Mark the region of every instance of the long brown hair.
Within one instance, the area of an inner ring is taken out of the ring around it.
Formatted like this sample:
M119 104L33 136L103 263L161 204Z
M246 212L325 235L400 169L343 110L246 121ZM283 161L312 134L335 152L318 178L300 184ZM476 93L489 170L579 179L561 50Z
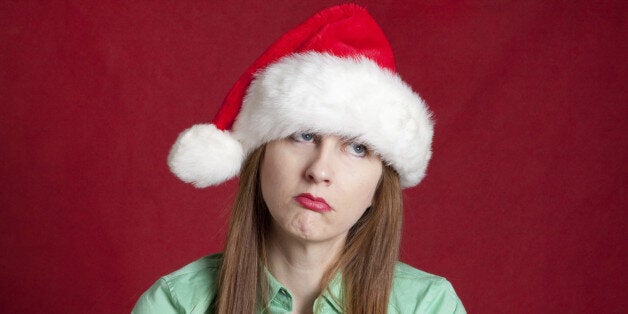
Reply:
M344 313L365 313L378 314L387 312L395 264L398 256L402 222L402 195L398 175L390 166L385 165L379 185L375 193L372 205L349 231L345 248L335 265L328 270L322 281L321 295L338 270L342 272L343 295L338 297ZM268 306L268 285L264 270L267 261L266 248L270 231L271 218L262 196L259 177L259 170L264 157L265 145L250 153L243 165L240 176L239 187L232 210L220 274L218 291L213 306L217 313L225 314L238 313L253 313Z

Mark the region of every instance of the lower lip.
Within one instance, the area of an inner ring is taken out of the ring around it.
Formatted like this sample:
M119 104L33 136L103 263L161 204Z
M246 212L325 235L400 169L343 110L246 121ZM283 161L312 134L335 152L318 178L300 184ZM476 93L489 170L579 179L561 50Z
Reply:
M331 207L327 204L323 202L317 201L307 197L303 196L299 196L295 197L295 199L301 206L307 209L318 212L327 212L331 211Z

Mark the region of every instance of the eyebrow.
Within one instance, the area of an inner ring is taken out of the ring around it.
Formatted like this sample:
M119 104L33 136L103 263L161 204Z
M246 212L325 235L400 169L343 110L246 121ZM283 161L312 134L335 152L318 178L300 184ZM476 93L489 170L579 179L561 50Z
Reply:
M368 147L370 146L368 144L363 141L359 140L357 136L351 137L340 136L340 140L344 142L357 142Z

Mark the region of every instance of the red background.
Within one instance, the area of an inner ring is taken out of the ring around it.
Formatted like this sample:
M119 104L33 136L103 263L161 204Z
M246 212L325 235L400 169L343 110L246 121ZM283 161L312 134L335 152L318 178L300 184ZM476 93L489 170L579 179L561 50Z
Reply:
M133 2L70 1L62 2L4 1L0 5L0 107L1 302L2 312L100 313L129 312L138 296L158 278L201 256L221 250L227 214L235 189L234 180L220 187L198 190L177 180L166 167L166 155L179 132L193 124L210 121L226 93L245 68L278 36L335 1L277 1L251 2L187 1ZM624 1L538 1L361 1L381 25L395 51L399 73L427 100L437 120L433 159L423 184L406 191L406 218L401 260L450 279L470 313L625 313L628 306L626 259L627 156L626 29L627 6Z

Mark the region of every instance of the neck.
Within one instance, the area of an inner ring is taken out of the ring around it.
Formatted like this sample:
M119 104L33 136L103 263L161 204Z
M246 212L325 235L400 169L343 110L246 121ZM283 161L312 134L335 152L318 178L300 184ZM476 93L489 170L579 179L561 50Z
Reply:
M277 280L289 290L293 298L293 309L295 313L311 313L314 302L324 287L321 286L323 277L326 271L331 267L338 257L344 247L345 242L345 238L337 239L331 242L314 243L296 240L285 237L274 236L271 239L268 252L268 266L269 270Z

